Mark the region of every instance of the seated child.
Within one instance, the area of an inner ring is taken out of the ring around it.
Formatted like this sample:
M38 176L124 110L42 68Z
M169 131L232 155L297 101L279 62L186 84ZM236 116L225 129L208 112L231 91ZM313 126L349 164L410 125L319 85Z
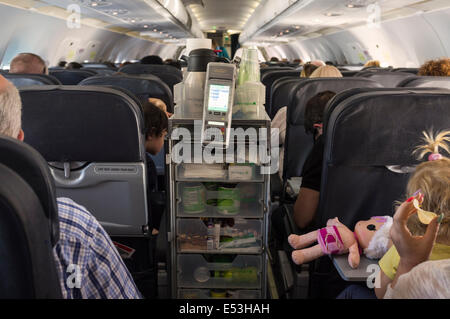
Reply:
M409 197L407 203L411 202L415 197L422 201L422 209L426 211L433 212L438 215L441 215L440 225L435 242L428 260L441 260L450 258L450 159L445 157L438 152L440 148L450 153L449 146L446 142L450 142L450 131L445 131L436 135L424 133L426 144L417 148L421 159L427 154L431 153L428 157L428 161L420 164L412 175L407 186L407 193ZM382 258L379 262L381 269L378 279L381 285L379 288L375 288L375 292L378 298L383 298L390 283L396 279L396 274L399 269L400 257L394 244L390 249ZM406 223L409 232L414 236L424 236L427 225L421 223L417 214L412 214L408 219Z

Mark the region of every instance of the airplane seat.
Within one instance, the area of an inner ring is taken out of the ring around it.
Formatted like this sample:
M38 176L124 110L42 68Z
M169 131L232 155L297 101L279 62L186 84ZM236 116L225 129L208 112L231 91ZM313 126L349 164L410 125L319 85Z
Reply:
M295 70L282 70L280 71L268 72L261 76L261 80L262 84L266 87L265 107L267 114L271 115L271 108L270 110L271 102L271 91L274 81L282 77L289 76L296 77L300 77L301 71Z
M116 74L112 76L106 76L100 75L88 78L79 83L80 86L101 86L120 87L127 90L135 95L141 100L145 100L151 97L161 99L167 106L167 112L173 112L173 96L167 85L158 78L149 74L140 76Z
M418 163L412 153L422 137L422 131L447 129L450 112L450 91L433 89L428 90L400 89L359 92L345 99L337 98L329 103L327 109L329 119L325 131L325 145L319 206L314 225L315 229L325 226L328 219L338 217L341 222L353 229L357 221L367 219L373 216L388 215L392 216L395 211L395 201L403 199L406 186L410 173ZM335 268L329 258L326 256L315 261L311 266L310 281L313 289L311 297L323 296L325 287L330 292L337 293L348 285L336 273ZM326 297L335 298L334 294ZM402 125L398 124L401 118Z
M117 71L113 69L109 68L105 68L89 67L84 67L81 69L79 70L86 71L95 72L94 76L95 75L112 75L116 73L117 73Z
M24 179L33 190L37 196L41 203L45 216L48 221L48 226L51 232L51 242L54 247L59 239L59 221L58 208L56 200L56 192L54 180L51 174L47 163L37 151L27 144L3 135L0 139L0 163L15 171L20 177Z
M147 236L148 214L146 189L147 174L144 144L144 124L141 106L126 94L112 88L72 86L56 87L27 87L20 91L23 104L23 128L26 133L25 142L35 148L49 163L51 172L55 180L57 196L70 198L88 209L99 221L111 236L128 236L143 237Z
M433 87L440 88L450 89L450 77L442 76L413 76L403 80L402 82L398 84L398 87L412 87L417 88L421 87L423 88L427 87L429 88Z
M264 68L260 68L260 74L261 80L265 73L267 73L275 71L284 71L295 70L294 68L290 67L274 65L274 66L269 65L269 66Z
M376 71L378 72L363 72L358 76L361 77L368 78L376 81L383 85L385 87L389 87L393 88L395 87L404 80L415 76L410 73L402 72L380 71Z
M275 81L272 86L271 95L271 104L270 109L271 113L269 115L272 120L281 108L288 105L290 98L289 94L291 91L291 87L297 83L301 81L306 80L306 78L294 77L284 77Z
M2 256L0 263L0 299L62 299L61 287L52 250L50 230L41 203L31 187L15 172L3 164L0 164L0 210L0 256Z
M328 90L338 93L351 88L360 87L382 87L381 84L369 79L362 79L351 77L347 78L319 78L309 79L299 82L298 85L293 87L292 98L288 104L287 113L287 122L286 135L283 176L283 183L285 184L289 178L301 176L303 165L313 146L313 138L311 134L306 134L304 124L304 115L306 104L312 97L321 92Z
M56 78L64 85L77 85L83 80L90 77L97 75L97 73L96 72L89 69L85 69L87 70L52 70L50 71L50 75L54 76Z
M342 77L351 77L356 75L359 71L354 70L350 70L344 69L346 70L340 70L342 75L344 76Z
M162 80L163 82L167 84L173 93L173 87L177 84L183 81L183 76L182 71L175 67L170 65L159 65L137 64L129 64L119 69L118 73L120 72L132 75L136 75L149 74L156 76Z
M390 71L395 72L403 72L410 73L416 75L418 74L419 70L419 68L395 68Z
M83 69L107 69L111 70L116 71L119 69L115 67L114 68L108 65L101 63L90 62L88 63L82 63Z
M30 86L43 85L62 85L62 83L56 78L50 75L38 74L14 74L8 73L3 75L4 77L18 88Z

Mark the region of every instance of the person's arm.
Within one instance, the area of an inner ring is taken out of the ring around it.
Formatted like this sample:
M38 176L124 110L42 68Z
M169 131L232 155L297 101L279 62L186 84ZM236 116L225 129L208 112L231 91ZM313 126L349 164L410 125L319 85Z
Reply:
M318 207L320 194L318 191L309 188L301 187L298 196L294 205L294 220L296 224L299 228L304 228L308 226L312 221L316 213Z
M388 286L392 281L383 271L384 270L380 270L379 274L378 272L378 278L375 280L381 284L377 287L376 285L374 289L376 295L378 299L383 299L387 290Z
M437 217L432 220L428 226L424 236L413 236L407 227L407 221L411 215L417 212L413 204L414 197L411 197L398 208L394 216L394 221L390 231L390 235L393 242L400 257L400 261L394 278L391 284L391 288L394 288L400 276L409 272L417 265L428 260L435 242L439 228L438 218ZM420 202L423 201L423 195L419 193L416 197ZM384 298L385 292L384 290L383 296Z

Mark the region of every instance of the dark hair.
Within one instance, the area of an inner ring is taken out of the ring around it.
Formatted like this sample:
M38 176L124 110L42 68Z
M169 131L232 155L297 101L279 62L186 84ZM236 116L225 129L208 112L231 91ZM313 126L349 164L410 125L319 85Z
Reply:
M67 64L67 62L65 61L61 61L58 63L58 67L65 67Z
M328 65L333 66L337 66L333 63L335 62L330 61L326 61L325 64Z
M270 60L270 62L279 62L279 59L276 57L272 57Z
M165 64L168 65L172 66L180 70L182 69L181 63L177 61L173 61L173 60L169 62L166 61Z
M65 68L69 70L74 70L83 68L83 65L79 63L75 62L69 62L71 63L67 64Z
M319 67L309 62L303 66L304 73L305 75L305 77L309 78L314 71Z
M323 122L323 116L325 107L331 98L333 98L337 93L330 91L325 91L319 93L310 99L307 103L305 110L305 129L306 133L311 133L315 134L314 124L318 124Z
M145 101L143 104L146 138L150 136L156 136L158 137L162 135L164 131L168 131L168 118L166 113L149 101Z
M147 56L141 59L141 64L151 64L162 65L164 64L162 58L158 56L154 55L149 55L151 56Z

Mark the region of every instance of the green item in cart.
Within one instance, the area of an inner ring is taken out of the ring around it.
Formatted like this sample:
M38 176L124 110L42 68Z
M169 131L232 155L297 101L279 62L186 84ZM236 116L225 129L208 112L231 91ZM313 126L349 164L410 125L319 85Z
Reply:
M216 183L207 182L209 183L204 183L206 190L206 201L207 205L212 206L217 206L217 196L218 184Z
M248 267L244 268L233 268L231 269L232 273L233 282L237 283L254 284L258 283L258 269L255 267Z
M218 192L217 209L221 214L228 215L235 215L239 213L240 207L240 198L239 189L234 186L229 186L225 187L219 187Z
M187 184L183 187L182 194L182 200L184 211L187 213L195 214L204 212L206 209L206 192L205 187L201 184Z

